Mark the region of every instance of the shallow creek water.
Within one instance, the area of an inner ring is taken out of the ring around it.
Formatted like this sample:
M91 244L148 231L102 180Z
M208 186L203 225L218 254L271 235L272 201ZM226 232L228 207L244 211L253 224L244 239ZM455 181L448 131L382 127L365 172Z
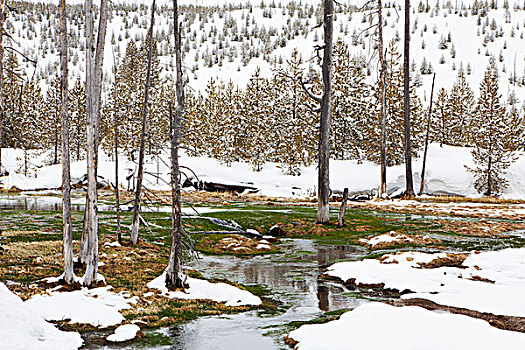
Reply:
M205 256L190 265L208 277L218 277L246 284L262 284L272 289L270 297L282 303L286 310L275 315L265 315L256 310L233 315L203 317L189 323L147 332L161 334L170 338L170 345L155 346L149 345L145 342L137 342L131 345L121 346L96 345L104 334L98 333L89 335L86 340L88 348L125 349L177 349L200 350L227 349L231 350L242 349L258 350L269 349L290 349L283 343L283 338L286 333L282 326L291 321L305 321L318 317L326 311L353 308L368 301L356 298L343 287L319 280L319 276L327 265L338 260L357 258L366 254L366 250L360 247L318 245L309 240L285 240L283 253L270 255L244 258L229 256Z

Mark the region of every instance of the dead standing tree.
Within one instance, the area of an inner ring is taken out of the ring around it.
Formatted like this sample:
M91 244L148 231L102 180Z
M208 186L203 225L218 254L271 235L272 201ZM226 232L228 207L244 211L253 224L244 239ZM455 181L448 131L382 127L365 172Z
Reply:
M182 74L181 30L180 30L178 8L178 0L173 0L174 29L175 49L176 77L176 97L177 103L173 119L171 102L169 108L170 112L171 138L171 181L172 203L172 228L171 230L172 240L169 263L166 273L166 285L168 289L184 288L185 284L181 276L182 242L181 244L182 230L181 197L180 180L180 172L178 154L181 132L181 122L184 111L184 90Z
M63 243L64 265L64 282L71 285L74 281L73 263L71 207L70 160L69 133L68 98L68 42L66 0L60 0L60 42L61 98L62 155L62 164L63 222Z
M381 105L380 107L381 129L381 164L380 187L379 196L380 198L386 195L387 189L386 170L387 166L386 159L386 141L387 137L386 126L386 64L384 58L384 46L383 29L382 6L382 0L378 0L378 31L379 51L380 73L380 100Z
M404 119L405 153L406 179L406 187L405 196L411 197L415 196L413 187L412 164L412 153L410 129L411 129L410 114L410 72L409 68L410 62L409 58L410 44L410 0L405 0L405 15L404 38L404 68L403 66L404 74Z
M331 113L331 82L333 39L333 15L334 9L333 0L324 0L323 4L324 10L323 20L324 34L324 45L316 50L323 50L322 70L323 86L323 93L322 97L317 96L307 89L303 81L302 85L308 95L320 105L321 116L320 121L320 128L318 148L318 199L317 222L322 224L329 223L329 202L330 194L329 171L330 143Z
M140 216L142 185L144 170L145 139L147 120L149 93L151 78L152 55L153 51L153 35L155 8L155 0L153 0L151 12L151 20L149 32L147 72L146 76L145 87L144 100L142 112L141 139L140 138L138 167L137 182L135 193L133 218L131 232L131 243L135 245L138 244L138 240Z
M4 49L3 42L4 32L5 16L6 0L0 0L0 177L2 174L2 153L1 151L3 143L3 131L4 109L4 84L3 79L4 75L3 70L3 63Z
M80 260L86 264L86 269L83 281L84 285L91 286L97 281L98 267L98 204L97 181L98 131L100 109L102 78L102 66L104 54L104 45L107 22L107 0L101 0L97 44L95 53L94 40L93 0L85 0L86 29L86 115L87 161L87 168L88 190L86 196L86 212L84 216L84 231L81 244Z
M426 128L426 132L424 149L423 162L421 174L421 182L420 186L419 195L422 195L424 191L426 165L428 148L430 131L431 125L432 113L433 97L435 78L436 74L434 73L433 77L431 90L430 103Z

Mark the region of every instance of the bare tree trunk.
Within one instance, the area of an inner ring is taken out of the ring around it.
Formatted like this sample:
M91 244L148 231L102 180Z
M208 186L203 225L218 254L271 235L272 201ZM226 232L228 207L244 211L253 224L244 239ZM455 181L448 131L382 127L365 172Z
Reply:
M86 26L86 110L87 114L86 123L87 153L87 175L88 181L87 202L85 219L86 219L87 234L84 244L86 269L83 283L87 286L91 286L97 281L98 265L98 208L96 168L96 116L95 96L96 92L95 87L95 66L93 61L94 45L94 37L93 0L86 0L85 4Z
M487 190L485 194L487 196L491 196L492 194L492 180L491 176L492 168L492 156L489 156L488 160L487 177ZM491 147L493 145L489 145L489 155L491 152Z
M99 26L96 50L94 46L94 38L93 29L94 25L93 14L93 2L92 0L86 0L86 8L89 1L91 10L90 12L91 20L90 50L86 50L86 55L90 55L89 66L86 70L86 77L90 74L92 81L87 81L86 86L86 111L88 118L90 114L94 114L93 119L93 147L94 153L92 165L94 169L95 189L96 194L96 184L98 169L99 124L101 105L102 78L103 74L103 63L107 22L107 0L101 0L99 22ZM91 198L92 193L88 189L86 196L86 201L79 257L80 261L85 264L87 259L89 249L87 244L90 228L89 223L96 221L98 226L98 219L95 220L89 216L99 210L91 208L93 201ZM88 155L86 155L88 163L90 162ZM93 62L93 55L95 55L94 62ZM86 31L88 25L86 22ZM85 64L88 65L88 59ZM89 173L88 175L88 183L89 181Z
M131 244L138 244L139 222L141 202L141 195L143 176L145 145L145 137L147 120L148 104L151 73L153 46L153 35L155 8L155 0L153 0L152 6L151 21L149 33L148 54L147 72L145 86L144 101L142 113L142 123L141 136L139 148L139 159L137 180L137 184L135 193L135 197L133 217L131 233Z
M172 227L171 231L172 237L172 243L170 253L170 257L166 274L166 285L168 289L184 288L184 282L181 277L181 265L182 249L181 244L182 228L180 186L179 179L180 175L178 154L180 139L181 122L184 110L184 94L182 76L181 34L179 25L178 4L178 0L173 0L174 26L175 50L176 72L176 95L177 103L174 119L172 113L172 107L170 102L170 124L172 125L171 136L171 181L172 203Z
M66 0L61 0L60 3L60 54L61 76L61 116L62 138L62 167L63 219L63 242L64 264L64 280L66 284L71 284L74 282L73 261L71 210L71 194L70 171L69 127L68 104L68 40L66 8Z
M317 223L329 223L329 198L330 194L329 173L330 139L331 111L331 81L332 59L333 37L333 0L324 0L324 49L322 71L324 90L321 102L321 109L320 130L318 155L319 159L318 174L318 202Z
M346 208L349 192L348 188L344 188L342 201L340 209L338 218L338 222L337 227L340 228L345 226L344 221L344 216L346 212Z
M96 118L95 139L95 174L98 175L98 152L100 137L100 129L101 99L103 76L103 64L107 23L108 18L107 9L108 0L101 0L100 7L99 22L97 36L97 40L95 58L95 79L94 84L95 93L94 102Z
M429 139L430 129L432 114L433 95L434 89L435 78L436 74L434 72L431 90L430 103L427 122L426 131L426 132L423 161L421 176L421 183L420 188L419 195L422 195L424 191L425 176L428 147Z
M410 62L409 58L410 44L410 0L405 0L405 21L404 56L404 123L405 145L406 184L406 189L405 196L415 196L413 186L412 168L411 139L410 130L411 126L410 117L410 74L409 70Z
M381 128L381 167L380 186L379 197L381 198L387 193L387 186L386 171L387 167L386 156L386 75L386 64L384 60L384 46L383 29L382 6L382 0L378 0L378 9L379 25L378 29L379 39L379 49L380 71L380 82L381 104L380 108Z
M0 0L0 176L2 173L2 157L3 135L3 131L4 109L4 92L3 69L3 59L4 53L3 40L5 17L5 6L6 0Z
M57 127L55 130L54 153L54 157L53 164L58 164L58 145L59 141L58 138L59 138L58 134L59 132Z
M114 143L115 165L115 192L116 204L117 226L117 236L119 244L122 244L121 229L120 209L119 186L119 179L118 172L119 168L118 157L118 125L119 127L118 118L118 113L115 113L114 128L115 128L114 133Z

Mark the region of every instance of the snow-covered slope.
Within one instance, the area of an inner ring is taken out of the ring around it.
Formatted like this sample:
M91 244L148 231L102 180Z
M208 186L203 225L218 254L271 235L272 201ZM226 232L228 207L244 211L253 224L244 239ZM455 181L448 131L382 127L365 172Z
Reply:
M181 164L192 169L200 180L234 183L252 184L260 190L259 194L270 196L293 197L305 197L315 194L317 171L316 166L302 167L300 176L284 175L278 164L267 163L260 172L253 171L251 165L238 162L228 166L210 158L181 156ZM433 194L455 194L475 197L479 195L473 185L474 179L465 166L473 166L469 148L454 147L431 144L429 150L426 177L426 192ZM8 177L0 178L0 187L9 188L16 187L22 190L53 189L61 187L61 165L43 166L37 170L37 177L28 177L14 172L20 169L23 159L23 151L3 148L3 160L6 167L11 173ZM372 192L379 186L379 166L369 162L359 163L355 161L331 161L331 190L341 190L348 186L351 193ZM146 172L155 174L159 173L161 180L151 175L145 174L145 186L150 189L169 190L169 156L163 153L162 161L149 158L145 166ZM505 177L509 182L509 187L501 194L506 198L525 198L525 181L522 176L525 172L525 156L519 153L519 158L509 169ZM404 188L405 167L401 165L387 169L388 191L392 193ZM100 151L99 170L98 174L108 182L114 182L114 162ZM119 181L123 188L133 185L126 180L126 176L136 170L136 164L122 157L120 161ZM71 171L73 181L80 179L86 174L86 161L72 162ZM422 161L419 157L413 164L415 188L419 188ZM46 157L42 155L32 164L41 166L35 162L42 161Z
M195 18L195 8L185 7L182 11L182 27L186 33L184 37L184 59L190 86L197 91L202 91L212 76L243 86L259 66L263 75L269 72L275 59L287 59L294 48L298 50L306 60L314 55L314 45L322 43L322 28L314 28L318 21L320 1L308 0L276 0L257 2L234 0L193 1L183 0L180 4L200 7L199 13ZM525 91L522 86L509 84L509 78L515 75L519 79L525 78L525 63L523 54L525 46L524 31L525 11L519 3L510 3L510 9L505 9L501 0L498 9L489 9L486 16L473 15L471 7L473 1L465 1L447 6L446 2L429 1L429 11L420 12L419 3L413 2L411 20L413 29L411 34L412 60L418 73L423 59L431 63L437 75L436 86L450 89L461 66L466 71L468 80L476 94L490 56L494 56L498 65L503 98L507 98L509 90L515 90L518 96ZM58 63L58 52L55 46L58 41L52 40L56 18L52 12L49 18L28 13L13 16L11 33L17 40L17 45L30 57L38 58L37 71L46 79L52 78ZM116 6L110 19L106 44L105 71L111 77L113 63L121 58L130 39L143 41L149 21L149 6L138 0L119 0L115 4L135 5L125 8ZM335 36L349 42L353 54L369 58L373 56L374 34L370 29L369 11L360 8L363 0L340 3L334 26ZM161 60L165 65L165 72L171 74L174 68L171 55L172 43L170 30L171 14L168 9L172 1L164 0L158 3L160 10L156 20ZM83 20L82 15L76 15L70 27L73 42L79 43L72 48L71 77L84 79ZM385 40L403 40L403 19L402 1L385 2ZM431 75L422 75L422 84L419 93L428 103ZM370 67L370 80L376 80L376 63L372 59ZM440 42L450 35L450 41L440 48ZM33 70L30 63L25 63L30 76ZM401 51L402 41L397 41L398 51ZM73 0L73 4L82 5L83 1ZM29 31L26 24L29 20L32 24ZM57 1L42 0L53 5Z
M59 330L53 325L47 322L33 311L17 296L8 289L4 284L0 282L0 348L4 350L36 349L43 350L68 350L77 349L82 345L83 341L80 335L75 332L64 332Z

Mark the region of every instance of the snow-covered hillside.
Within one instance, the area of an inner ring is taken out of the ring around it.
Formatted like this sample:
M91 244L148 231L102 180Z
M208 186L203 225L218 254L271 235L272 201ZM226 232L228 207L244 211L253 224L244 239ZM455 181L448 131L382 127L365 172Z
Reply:
M285 61L296 47L306 60L314 56L314 45L322 43L322 28L313 29L319 21L321 1L308 0L278 0L255 2L236 0L184 1L182 12L183 44L188 78L193 89L202 91L212 76L244 86L259 66L263 75L271 70L274 61ZM420 73L423 60L431 64L437 76L436 87L451 87L461 66L467 74L468 80L476 94L490 56L495 57L500 73L500 85L504 99L513 89L519 97L525 91L521 85L525 77L524 47L525 11L522 4L499 1L497 9L473 10L471 1L456 3L431 1L413 4L411 44L414 77ZM55 7L33 7L22 14L12 14L8 28L16 40L15 44L30 57L38 58L37 76L50 80L54 76L58 62L57 40L58 26ZM106 79L110 81L113 64L123 56L127 43L131 40L143 41L149 22L149 8L142 1L132 0L115 1L108 31L105 62ZM378 20L369 16L370 11L361 9L362 1L339 2L335 22L335 36L349 42L355 56L374 57L375 35L370 26ZM84 78L83 27L82 0L75 0L77 10L71 12L70 30L72 47L71 62L72 79ZM164 0L159 3L156 29L161 59L168 75L173 71L170 1ZM384 3L385 39L403 40L403 12L400 1ZM431 74L422 74L419 95L428 101L431 81ZM377 79L377 65L374 58L369 67L370 81ZM33 74L32 64L25 63L29 76ZM515 76L518 83L508 81ZM44 0L49 5L57 2ZM397 45L401 52L401 41Z
M200 180L211 181L234 184L252 184L260 190L259 195L302 198L314 195L317 181L317 170L315 166L301 167L301 176L285 175L278 164L269 163L259 172L255 172L249 164L237 162L229 166L222 164L218 160L202 157L190 157L183 155L180 163L192 169ZM474 187L474 177L467 171L466 166L472 167L473 163L469 148L442 146L438 144L430 144L426 174L426 194L449 194L476 197L481 196ZM54 189L61 187L61 165L42 166L46 154L35 156L32 162L32 171L27 177L19 173L23 167L23 151L3 148L3 161L11 175L0 179L0 187L9 188L15 187L21 190ZM348 187L351 193L372 193L379 187L379 166L369 162L343 161L332 160L331 165L331 190L338 191ZM170 190L169 183L168 155L163 153L161 161L156 158L148 158L145 167L145 187L149 189ZM522 176L525 172L525 155L521 152L517 161L513 163L504 177L509 181L509 186L502 194L502 198L525 199L525 181ZM405 188L405 166L401 165L387 169L388 193L392 193ZM103 177L107 183L114 182L114 162L101 151L99 163L99 176ZM132 188L132 182L126 180L126 176L136 171L136 164L123 157L120 161L119 180L123 188ZM73 181L79 181L86 173L86 161L72 162L71 173ZM420 157L413 163L415 188L419 189L422 161ZM158 173L161 179L151 175Z

